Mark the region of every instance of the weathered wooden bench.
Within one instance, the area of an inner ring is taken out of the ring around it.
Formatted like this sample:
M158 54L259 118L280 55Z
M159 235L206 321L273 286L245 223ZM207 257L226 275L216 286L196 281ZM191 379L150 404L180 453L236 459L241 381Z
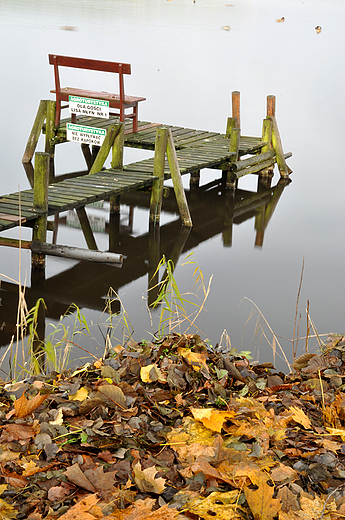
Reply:
M57 55L49 54L49 63L54 66L55 86L55 90L50 91L56 94L56 105L55 126L59 125L62 107L67 109L68 105L62 106L62 102L69 101L69 95L108 101L109 103L109 109L113 109L110 113L119 116L121 123L127 118L133 119L133 132L137 132L138 128L138 103L145 100L147 98L129 96L125 95L124 82L124 74L131 74L131 65L126 63L121 63ZM59 67L68 67L98 71L116 73L119 75L119 94L87 90L71 87L61 87L60 82ZM126 109L132 109L131 113L125 113Z

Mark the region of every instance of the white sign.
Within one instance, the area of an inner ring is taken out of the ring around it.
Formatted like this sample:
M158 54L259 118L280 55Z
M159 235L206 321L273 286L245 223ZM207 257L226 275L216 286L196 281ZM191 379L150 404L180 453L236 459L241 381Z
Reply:
M69 95L69 108L70 114L82 115L87 116L97 117L109 119L109 102L107 101L94 99L75 96Z
M67 123L67 140L81 143L94 145L101 146L105 138L106 134L106 130L98 128L69 123Z

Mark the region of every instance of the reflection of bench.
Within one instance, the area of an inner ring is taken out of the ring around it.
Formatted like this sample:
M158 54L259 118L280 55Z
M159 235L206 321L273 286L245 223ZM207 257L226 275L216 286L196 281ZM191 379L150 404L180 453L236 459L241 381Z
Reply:
M126 96L124 90L124 74L131 74L131 64L111 62L81 58L62 56L49 54L49 63L54 66L55 86L55 90L50 91L56 94L56 107L55 126L59 126L61 110L69 105L62 106L61 102L69 101L70 95L109 101L109 109L117 109L109 112L119 116L122 123L126 117L133 119L133 132L137 132L138 126L138 103L146 99L141 97ZM59 68L60 66L116 73L119 75L119 94L114 94L105 92L93 91L70 87L60 87ZM132 108L132 112L124 113L127 108ZM72 117L72 123L76 119Z

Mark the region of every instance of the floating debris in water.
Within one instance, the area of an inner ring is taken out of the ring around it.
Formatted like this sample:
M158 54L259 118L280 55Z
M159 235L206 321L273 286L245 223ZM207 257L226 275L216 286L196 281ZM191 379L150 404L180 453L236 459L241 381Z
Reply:
M222 30L229 31L230 31L230 26L226 25L227 26L223 26L222 29Z
M322 28L320 27L322 26L316 26L315 29L317 33L320 33Z
M278 22L284 22L285 21L285 17L280 17L282 18L275 20Z
M77 31L78 29L78 27L74 26L61 26L60 28L61 30L72 31Z

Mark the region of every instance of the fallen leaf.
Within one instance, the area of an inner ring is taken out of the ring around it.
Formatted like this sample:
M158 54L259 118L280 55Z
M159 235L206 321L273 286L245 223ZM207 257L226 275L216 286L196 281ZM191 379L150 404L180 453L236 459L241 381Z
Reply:
M162 478L155 478L157 471L156 467L152 466L143 470L142 469L140 463L141 462L137 462L133 468L134 479L138 487L141 491L146 492L160 494L164 492L165 488L165 484L166 480Z
M41 405L44 400L48 397L48 394L41 395L40 393L28 401L25 395L25 392L23 392L22 396L14 402L15 413L16 417L21 418L25 417L34 411L37 407Z
M78 389L78 391L74 394L72 394L68 396L69 400L71 400L84 401L88 396L88 390L86 387L82 387Z
M144 367L141 367L140 374L140 376L143 382L149 383L158 381L163 383L166 382L166 378L163 373L156 364L150 364Z
M99 500L96 494L92 494L85 497L69 509L66 513L59 517L59 520L75 520L79 518L81 520L95 520L94 516L88 513L91 507L96 504Z
M281 508L280 500L273 498L274 491L274 487L267 484L268 476L262 473L259 480L256 481L257 489L251 489L248 487L244 487L244 493L248 504L253 514L255 520L273 520L273 519Z
M209 408L204 409L202 408L190 408L194 418L199 421L207 428L220 433L222 429L224 422L231 418L236 416L236 413L232 411L220 411L215 409Z
M126 399L124 395L122 389L115 385L110 384L112 385L102 385L98 387L98 393L99 393L104 396L108 399L114 404L119 406L120 408L125 409L127 408L126 403Z
M5 520L9 519L16 518L17 515L17 511L13 506L2 499L0 499L0 518L1 520Z
M183 509L206 520L213 520L215 517L218 520L228 520L226 519L240 520L243 518L240 513L244 511L237 503L240 493L239 491L235 490L223 493L219 492L212 492L207 498L201 497L197 497L189 501L184 505Z
M70 482L85 489L95 494L96 490L95 488L84 474L81 469L78 463L75 463L75 464L67 468L67 469L64 474L66 475Z

